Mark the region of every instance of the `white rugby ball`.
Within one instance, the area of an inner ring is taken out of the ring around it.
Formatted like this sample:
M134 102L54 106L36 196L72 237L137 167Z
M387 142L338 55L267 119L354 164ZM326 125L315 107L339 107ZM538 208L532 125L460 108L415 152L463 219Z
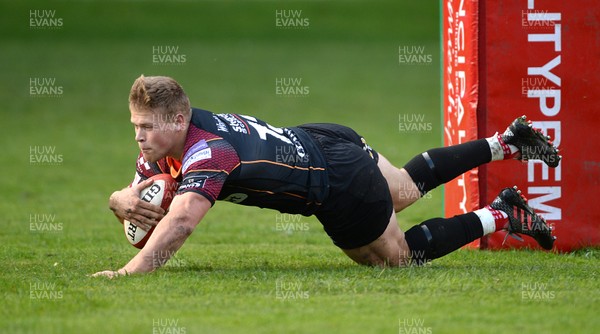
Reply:
M172 178L170 174L159 174L149 178L155 181L152 185L144 189L140 193L140 197L142 200L161 207L167 212L178 187L178 182ZM135 247L140 249L143 248L155 228L155 226L148 231L147 232L126 220L124 220L124 230L127 240Z

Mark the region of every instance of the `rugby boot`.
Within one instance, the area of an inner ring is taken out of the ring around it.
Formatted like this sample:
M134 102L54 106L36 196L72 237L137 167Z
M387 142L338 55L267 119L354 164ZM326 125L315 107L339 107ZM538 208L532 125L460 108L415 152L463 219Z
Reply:
M516 239L522 241L518 234L523 234L534 238L541 247L547 250L552 249L556 237L552 235L552 229L541 216L537 215L531 207L526 203L528 202L515 185L513 188L507 188L503 189L494 201L489 205L494 209L503 211L508 215L509 221L507 228L508 232L507 237L510 235Z
M562 157L558 154L559 150L553 145L550 136L543 135L540 129L534 129L531 121L527 121L525 115L515 119L508 127L501 137L505 144L509 144L513 145L519 149L519 154L517 158L522 161L535 160L540 160L547 164L551 168L557 167Z

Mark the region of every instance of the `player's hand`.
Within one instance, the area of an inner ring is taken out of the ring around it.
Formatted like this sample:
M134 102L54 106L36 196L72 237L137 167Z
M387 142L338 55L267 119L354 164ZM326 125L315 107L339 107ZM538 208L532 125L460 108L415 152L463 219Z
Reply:
M110 279L120 276L126 276L129 274L123 269L119 269L121 270L115 271L109 270L98 272L90 276L93 277L106 277Z
M158 221L164 217L165 210L158 206L144 201L139 198L140 191L152 185L154 181L149 179L141 182L135 185L113 193L109 200L109 205L114 214L121 219L126 220L145 231L148 231L151 227L156 225Z

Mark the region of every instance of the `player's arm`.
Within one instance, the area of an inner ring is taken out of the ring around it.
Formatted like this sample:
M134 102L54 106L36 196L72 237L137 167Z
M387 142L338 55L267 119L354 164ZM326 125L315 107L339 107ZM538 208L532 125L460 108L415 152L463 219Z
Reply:
M209 145L204 141L200 141L190 148L191 154L182 163L182 180L176 196L170 206L169 212L157 226L144 247L127 265L117 271L107 271L97 273L93 276L105 276L112 277L125 274L150 272L164 264L181 246L216 200L228 176L241 163L237 153L229 143L222 141L211 141ZM220 158L212 159L213 155Z
M117 271L105 271L99 272L93 275L94 277L103 276L112 277L137 273L145 273L150 272L158 268L168 261L171 256L175 254L194 230L197 225L211 207L212 203L206 197L194 192L188 192L175 196L171 205L169 212L157 226L144 248L127 264L122 268Z
M146 231L157 224L157 221L161 220L164 216L165 211L159 206L141 200L139 196L141 190L152 185L153 180L147 179L118 191L113 192L109 199L109 207L120 222L127 220Z

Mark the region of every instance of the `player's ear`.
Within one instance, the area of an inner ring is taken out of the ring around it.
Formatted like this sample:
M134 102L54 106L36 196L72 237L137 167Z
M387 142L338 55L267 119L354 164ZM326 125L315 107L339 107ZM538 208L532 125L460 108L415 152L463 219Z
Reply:
M186 119L184 115L180 113L176 115L175 120L176 125L176 129L182 131L180 130L185 130Z

